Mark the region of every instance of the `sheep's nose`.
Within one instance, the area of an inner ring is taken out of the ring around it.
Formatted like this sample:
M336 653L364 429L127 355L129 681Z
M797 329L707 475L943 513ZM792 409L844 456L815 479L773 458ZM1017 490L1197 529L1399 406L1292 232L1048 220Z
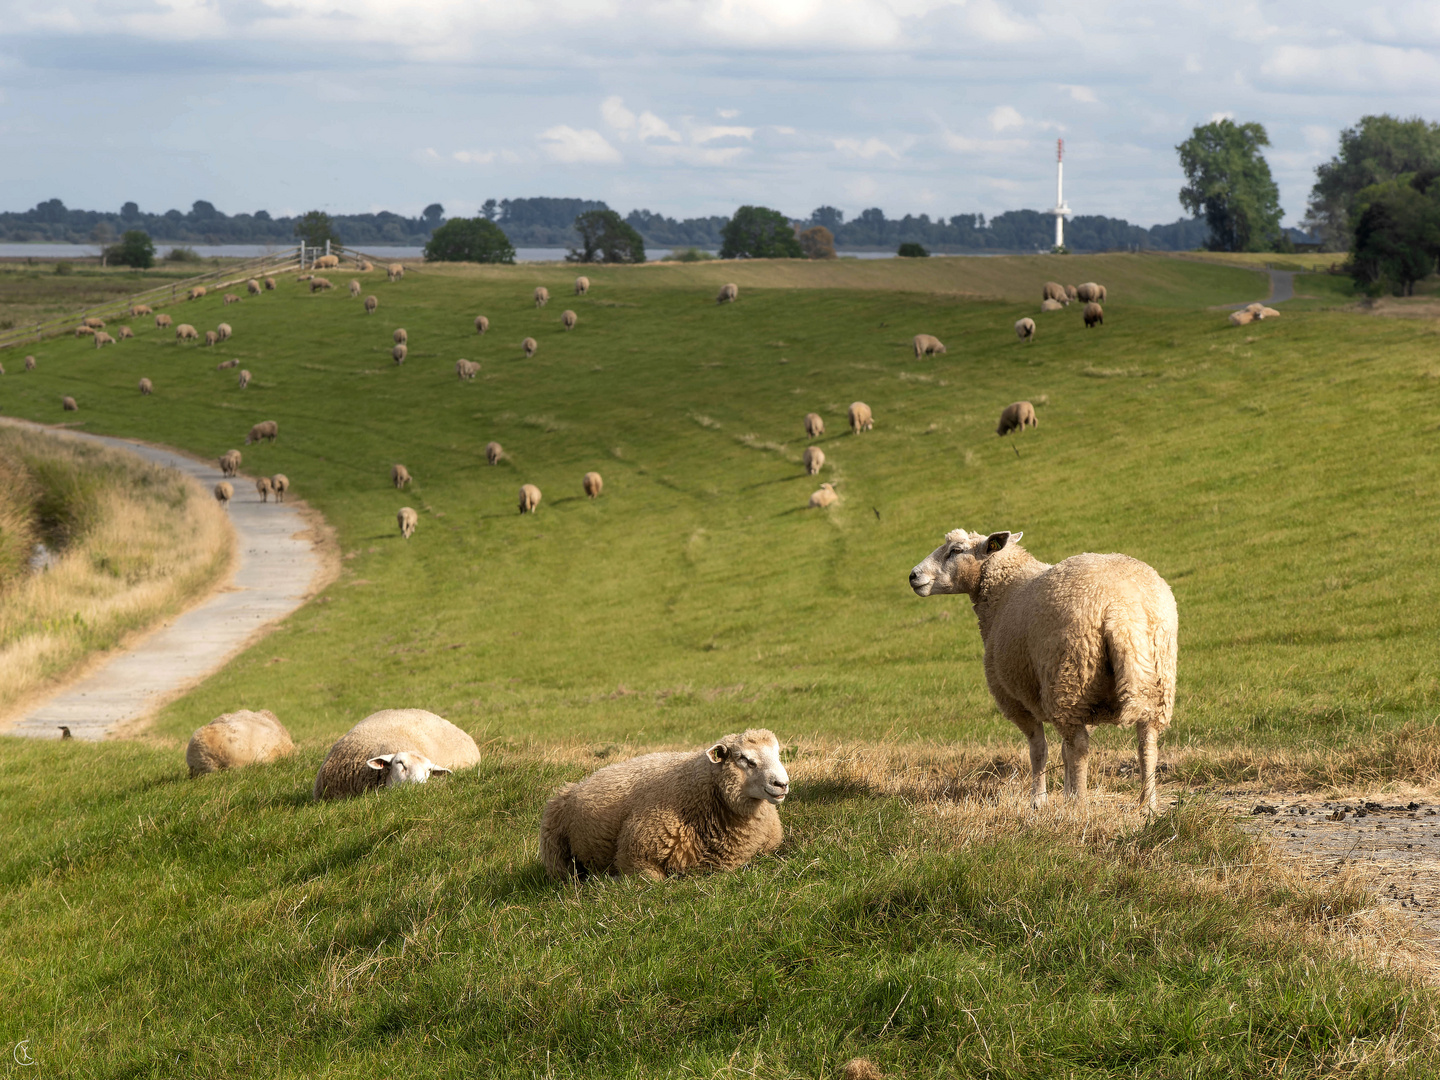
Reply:
M913 586L919 583L920 576L918 570L913 570L909 576L910 584Z
M773 779L770 781L772 786L780 790L788 790L788 780L784 779Z

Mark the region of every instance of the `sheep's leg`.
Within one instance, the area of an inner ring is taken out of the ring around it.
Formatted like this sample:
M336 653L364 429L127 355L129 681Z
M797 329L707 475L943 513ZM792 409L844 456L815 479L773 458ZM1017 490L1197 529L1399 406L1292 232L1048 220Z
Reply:
M1042 722L1034 717L1016 700L1007 696L1003 697L997 694L996 699L1002 713L1027 737L1032 774L1031 799L1032 809L1044 806L1048 799L1046 779L1046 768L1048 760L1048 747Z
M1064 796L1083 805L1087 799L1087 784L1089 741L1089 728L1083 724L1057 724L1062 734L1062 756L1064 764Z
M1141 789L1140 804L1152 811L1157 807L1156 771L1158 752L1158 726L1150 722L1142 721L1137 724L1137 734Z

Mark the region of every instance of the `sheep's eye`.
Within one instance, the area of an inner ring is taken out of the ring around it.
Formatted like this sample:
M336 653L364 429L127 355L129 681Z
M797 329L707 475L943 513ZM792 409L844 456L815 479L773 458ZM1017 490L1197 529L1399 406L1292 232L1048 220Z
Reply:
M748 768L756 768L756 762L751 758L742 756L740 759L743 765Z

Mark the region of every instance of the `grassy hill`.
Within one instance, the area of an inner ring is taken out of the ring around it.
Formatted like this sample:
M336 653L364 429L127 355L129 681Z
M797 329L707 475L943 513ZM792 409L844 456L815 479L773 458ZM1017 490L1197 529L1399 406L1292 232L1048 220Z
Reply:
M417 268L395 285L368 274L378 315L338 290L312 295L297 283L223 309L217 296L176 307L175 321L236 328L229 343L196 348L136 320L137 339L97 352L87 340L46 341L30 374L6 355L0 412L60 423L60 396L74 394L86 429L142 437L212 456L240 446L248 474L280 472L337 527L346 572L323 596L159 717L148 745L0 747L0 798L8 808L5 918L27 940L0 997L28 1003L2 1035L40 1040L77 1075L162 1075L173 1051L191 1069L225 1075L368 1075L392 1062L433 1075L479 1066L495 1075L827 1074L852 1051L912 1074L1227 1075L1277 1066L1317 1075L1355 1053L1362 1073L1392 1059L1417 1076L1435 1065L1434 1037L1416 1019L1433 1000L1313 945L1316 928L1364 903L1291 882L1210 812L1190 804L1148 824L1103 799L1091 820L1022 813L1007 783L1022 742L989 702L969 603L912 596L906 574L951 528L1020 529L1039 558L1119 549L1152 563L1175 589L1182 620L1176 723L1161 748L1173 782L1272 777L1301 784L1434 781L1440 583L1428 567L1438 378L1434 326L1330 310L1341 293L1327 281L1279 319L1237 330L1208 307L1266 296L1263 273L1155 255L597 268L589 296L573 298L565 267ZM534 823L549 790L630 748L696 744L744 726L771 726L790 749L798 780L782 854L729 879L553 890L534 866ZM327 743L370 711L425 706L472 731L488 756L480 773L399 797L313 808L307 783ZM292 763L186 783L177 748L198 724L237 707L273 708L302 744ZM1087 332L1076 309L1039 316L1039 286L1055 269L1108 284L1105 326ZM1001 407L1019 398L1037 403L1040 429L1001 440L993 432ZM802 475L803 414L825 417L826 473ZM855 399L874 408L875 431L852 437L843 416ZM834 481L843 501L825 513L804 508L818 480ZM949 354L917 361L908 344L917 331L939 335ZM1103 730L1096 739L1111 764L1131 755L1129 735ZM241 447L252 422L278 420L277 444ZM515 513L522 482L545 492L538 516ZM393 516L405 504L421 512L416 537L402 541ZM1010 328L1024 314L1040 322L1036 342L1022 346ZM586 501L579 480L591 468L605 475L604 496ZM248 390L214 365L228 357L254 374ZM390 362L391 330L409 331L407 363ZM388 486L395 461L416 478L405 493ZM738 304L713 303L724 280L741 284ZM475 382L455 379L459 357L482 363ZM489 468L482 447L494 438L509 456ZM857 773L857 754L898 757ZM542 283L556 299L538 311L529 296ZM1129 780L1091 775L1131 799Z

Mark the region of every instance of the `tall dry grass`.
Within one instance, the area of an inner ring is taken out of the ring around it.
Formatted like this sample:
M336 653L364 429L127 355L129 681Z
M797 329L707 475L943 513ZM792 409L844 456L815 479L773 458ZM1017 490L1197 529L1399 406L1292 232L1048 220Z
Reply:
M150 628L207 590L228 567L234 552L234 536L222 510L188 477L129 455L62 436L0 429L0 480L9 496L0 497L0 717L36 692L64 677L97 651L116 647L130 634ZM39 540L56 554L48 568L31 572L28 556Z

